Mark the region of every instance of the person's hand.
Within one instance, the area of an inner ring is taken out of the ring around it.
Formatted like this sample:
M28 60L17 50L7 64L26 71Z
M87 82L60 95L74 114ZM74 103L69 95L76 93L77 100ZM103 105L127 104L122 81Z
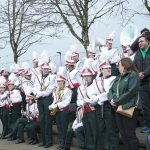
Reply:
M24 112L24 110L21 110L21 114L25 113Z
M111 106L117 107L117 105L115 103L113 99L110 101Z
M144 72L139 72L138 74L140 79L143 79L144 77Z
M141 36L145 36L145 32L142 32Z

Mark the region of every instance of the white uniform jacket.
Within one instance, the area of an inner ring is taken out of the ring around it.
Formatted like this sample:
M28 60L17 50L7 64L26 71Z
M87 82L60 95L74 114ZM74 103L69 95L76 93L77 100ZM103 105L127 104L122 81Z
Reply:
M67 84L69 88L76 88L80 85L81 85L83 81L82 82L81 72L78 70L74 69L71 71L67 71Z
M92 99L93 103L95 103L93 102L100 104L98 105L103 105L104 102L108 100L107 95L107 94L109 91L110 87L111 87L113 82L116 77L115 76L111 76L105 79L102 77L97 78L93 80L93 83L95 94Z
M30 68L30 71L32 75L31 77L31 81L34 82L38 75L39 76L41 73L38 67L36 68Z
M14 90L7 92L9 91L5 92L8 94L7 100L7 104L12 104L13 107L13 104L18 103L20 103L22 100L22 98L19 90L15 90L14 88Z
M25 93L26 95L26 91L27 87L30 87L32 90L33 86L33 82L30 80L24 78L23 77L22 82L20 86L21 92Z
M2 94L0 94L0 107L5 107L5 106L7 103L7 93L5 92Z
M37 105L38 104L34 103L30 105L29 104L29 108L27 103L26 105L26 109L27 111L23 113L24 116L28 117L32 120L39 118L39 112L37 106Z
M69 88L66 87L64 90L64 92L60 94L60 96L56 94L56 90L57 92L58 88L53 92L53 97L54 99L52 105L56 104L60 97L62 97L61 103L60 101L57 105L59 109L62 109L66 107L70 104L71 100L72 92Z
M86 87L83 85L79 86L77 93L78 92L77 100L77 104L79 107L83 107L81 106L86 107L90 107L90 108L92 111L96 109L95 108L94 106L96 105L95 101L94 103L91 98L94 96L92 95L95 95L94 87L92 83L91 85L90 85Z
M50 74L45 78L41 76L43 75L41 75L37 76L37 77L34 83L33 92L35 96L36 94L36 98L45 97L46 97L52 94L55 88L55 81L56 75ZM44 88L44 87L48 87L43 91L39 91Z
M75 69L81 72L83 67L83 62L79 61L75 64Z

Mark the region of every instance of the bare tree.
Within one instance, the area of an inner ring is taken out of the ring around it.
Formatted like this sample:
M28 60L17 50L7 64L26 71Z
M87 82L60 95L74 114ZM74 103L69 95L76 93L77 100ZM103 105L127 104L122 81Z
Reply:
M17 63L19 57L25 53L26 53L29 47L35 43L41 42L43 39L55 36L57 36L59 23L57 24L54 23L53 20L55 18L53 13L49 12L48 16L50 21L48 21L46 17L39 13L38 10L40 9L38 5L34 2L34 3L28 0L5 0L0 3L0 39L4 44L10 44L11 47L14 55L14 61ZM49 5L49 10L53 9L53 5ZM45 21L45 17L46 19L47 21Z
M55 11L54 9L54 13L57 13L62 19L64 23L67 27L72 35L80 41L80 42L84 47L87 54L87 47L89 44L89 30L91 27L96 21L103 22L103 17L109 17L116 16L119 11L123 9L123 4L128 0L64 0L45 0L44 3L46 3L53 4ZM79 33L76 32L77 28L79 32Z

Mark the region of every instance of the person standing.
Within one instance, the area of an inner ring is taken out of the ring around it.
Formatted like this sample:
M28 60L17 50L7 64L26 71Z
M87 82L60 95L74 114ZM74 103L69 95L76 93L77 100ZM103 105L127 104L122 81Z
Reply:
M84 85L80 85L78 89L77 104L78 106L83 108L84 111L83 116L83 120L82 118L84 130L85 136L86 145L87 149L94 150L99 150L100 148L99 142L98 131L96 115L95 107L96 103L93 103L92 98L93 94L95 94L94 87L92 83L93 83L93 76L90 64L87 60L86 62L85 60L82 72L82 76L84 81Z
M20 119L21 113L21 109L20 105L21 107L22 98L19 90L16 90L15 87L14 83L13 78L9 78L8 82L7 83L8 88L7 95L8 95L7 100L6 107L7 109L8 123L9 128L10 132L13 130L13 126L17 120L19 117ZM16 139L16 135L15 135L9 139L7 140L11 141Z
M97 103L96 108L96 114L98 125L99 137L99 141L101 144L103 149L106 150L119 150L119 130L118 130L115 118L115 112L112 107L108 100L107 95L111 86L113 82L116 77L115 76L111 76L111 68L110 64L106 61L102 61L99 67L100 69L100 76L93 81L94 89L96 96L92 98L93 102Z
M8 133L8 122L7 113L6 106L5 106L7 102L7 95L5 91L6 89L6 81L4 77L2 75L0 78L0 119L2 123L3 130L0 138L3 139L5 139L5 137Z
M66 78L64 73L65 68L60 66L59 71L57 74L57 78L56 78L58 86L56 90L53 93L53 95L54 99L52 104L50 105L49 106L49 110L51 111L51 115L55 115L56 117L56 121L57 129L58 133L59 143L60 144L59 149L64 149L65 145L66 133L67 133L68 125L68 121L69 105L71 101L72 93L72 91L68 88L67 88L65 84Z
M110 103L114 108L115 111L119 105L122 105L122 109L124 110L128 109L132 107L136 107L134 110L133 115L131 118L124 115L116 112L116 120L119 131L122 137L123 142L126 150L139 150L139 142L135 132L137 123L138 116L141 109L140 102L138 96L138 92L140 82L137 69L136 68L134 64L130 58L124 58L120 60L119 65L119 69L120 75L117 76L113 84L108 93L108 99L110 102Z
M141 133L149 132L150 130L150 97L150 60L150 44L146 37L145 36L141 36L138 41L139 45L139 49L136 54L134 58L134 63L138 71L138 73L140 80L140 85L139 90L140 94L140 98L142 105L144 121L144 126L141 130Z
M38 100L38 104L37 102L39 112L39 116L40 120L39 119L41 133L42 139L42 143L38 145L40 146L38 147L42 147L47 148L52 146L52 116L51 116L49 111L48 106L52 104L53 101L52 94L55 88L55 75L49 73L49 65L48 63L43 61L42 65L41 63L42 74L38 76L37 77L34 83L33 93L36 97Z

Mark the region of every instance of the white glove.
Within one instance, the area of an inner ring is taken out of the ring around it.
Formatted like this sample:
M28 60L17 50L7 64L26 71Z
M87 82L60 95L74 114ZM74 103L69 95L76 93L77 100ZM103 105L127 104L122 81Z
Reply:
M93 95L91 98L92 101L96 103L98 100L98 96Z
M55 104L53 105L52 106L53 109L57 108L57 104Z
M54 109L52 108L53 104L48 106L49 110L50 110Z
M38 97L36 98L42 97L42 92L41 91L37 91L36 97Z
M104 104L104 102L101 102L100 100L97 102L100 106Z
M90 103L91 100L87 98L85 99L84 100L85 103Z

